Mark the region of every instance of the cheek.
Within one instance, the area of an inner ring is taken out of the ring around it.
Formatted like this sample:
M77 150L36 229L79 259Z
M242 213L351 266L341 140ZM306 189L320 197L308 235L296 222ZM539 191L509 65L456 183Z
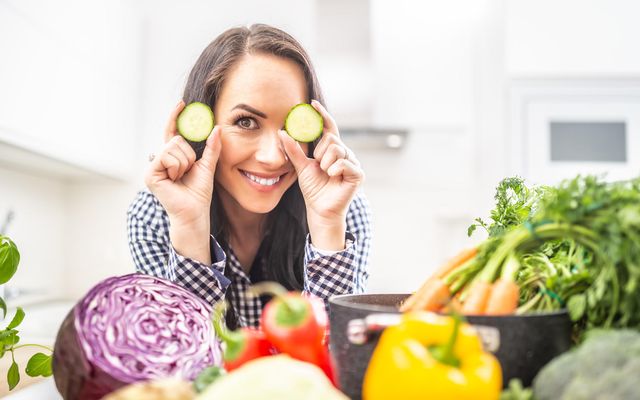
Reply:
M242 146L237 139L235 141L233 137L224 137L224 135L221 139L221 150L218 162L218 167L232 166L245 159L249 157L248 150L247 146Z

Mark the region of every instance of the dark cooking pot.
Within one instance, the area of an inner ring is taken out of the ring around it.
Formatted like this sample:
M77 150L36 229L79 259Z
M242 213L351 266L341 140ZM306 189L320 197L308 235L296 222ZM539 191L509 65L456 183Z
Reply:
M527 387L543 365L559 354L569 349L571 342L571 323L566 311L545 313L535 313L519 316L467 316L467 320L477 328L485 348L495 354L502 367L504 385L512 378L520 378ZM341 389L352 399L360 399L364 374L381 332L385 327L398 322L398 305L409 295L405 294L364 294L335 296L330 299L330 347L335 360Z

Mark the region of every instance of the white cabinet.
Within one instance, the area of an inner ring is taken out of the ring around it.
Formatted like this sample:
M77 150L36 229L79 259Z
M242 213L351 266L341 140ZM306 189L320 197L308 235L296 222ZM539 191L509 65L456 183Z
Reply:
M373 121L375 125L408 127L416 129L442 127L446 130L467 131L473 122L476 79L478 73L477 54L479 36L487 13L491 8L487 1L456 0L444 2L419 2L403 0L395 1L373 0L371 4L371 38L374 67L374 104Z
M640 14L640 2L633 0L514 0L505 2L506 10L505 42L508 75L516 77L550 76L561 77L627 77L640 75L640 52L635 51L640 33L638 18Z
M27 163L51 161L110 177L125 178L130 170L136 126L135 111L137 100L138 58L136 54L138 37L130 8L120 1L83 2L72 0L49 2L32 0L12 1L0 2L0 89L0 153L12 153L3 160L21 157L12 152L12 148L36 157Z

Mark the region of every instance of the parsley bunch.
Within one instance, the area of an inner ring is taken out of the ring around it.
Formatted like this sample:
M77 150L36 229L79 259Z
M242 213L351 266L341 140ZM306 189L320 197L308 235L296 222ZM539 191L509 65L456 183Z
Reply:
M519 312L554 310L567 307L579 335L586 329L594 327L615 328L640 328L640 297L637 292L640 287L640 178L625 181L609 183L595 176L579 176L554 187L527 188L521 178L510 178L501 182L496 191L496 207L491 213L491 225L479 219L469 229L469 235L479 226L488 230L489 239L482 244L480 250L485 265L502 265L510 254L518 254L521 263L515 279L520 289Z

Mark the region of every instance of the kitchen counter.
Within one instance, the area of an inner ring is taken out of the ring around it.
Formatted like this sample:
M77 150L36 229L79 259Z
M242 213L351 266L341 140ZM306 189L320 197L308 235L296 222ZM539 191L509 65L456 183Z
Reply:
M8 351L0 361L0 397L4 396L10 393L16 393L22 389L45 380L45 378L39 377L34 378L27 375L24 370L30 357L34 354L43 350L35 347L26 347L15 350L15 358L20 370L20 381L15 390L9 393L8 385L6 379L6 374L12 362L11 355ZM47 343L39 342L46 345L50 345L53 343Z
M17 390L2 398L4 400L32 400L36 399L41 400L61 400L62 398L57 391L53 377L48 378L40 378L39 383L31 385L22 389Z

